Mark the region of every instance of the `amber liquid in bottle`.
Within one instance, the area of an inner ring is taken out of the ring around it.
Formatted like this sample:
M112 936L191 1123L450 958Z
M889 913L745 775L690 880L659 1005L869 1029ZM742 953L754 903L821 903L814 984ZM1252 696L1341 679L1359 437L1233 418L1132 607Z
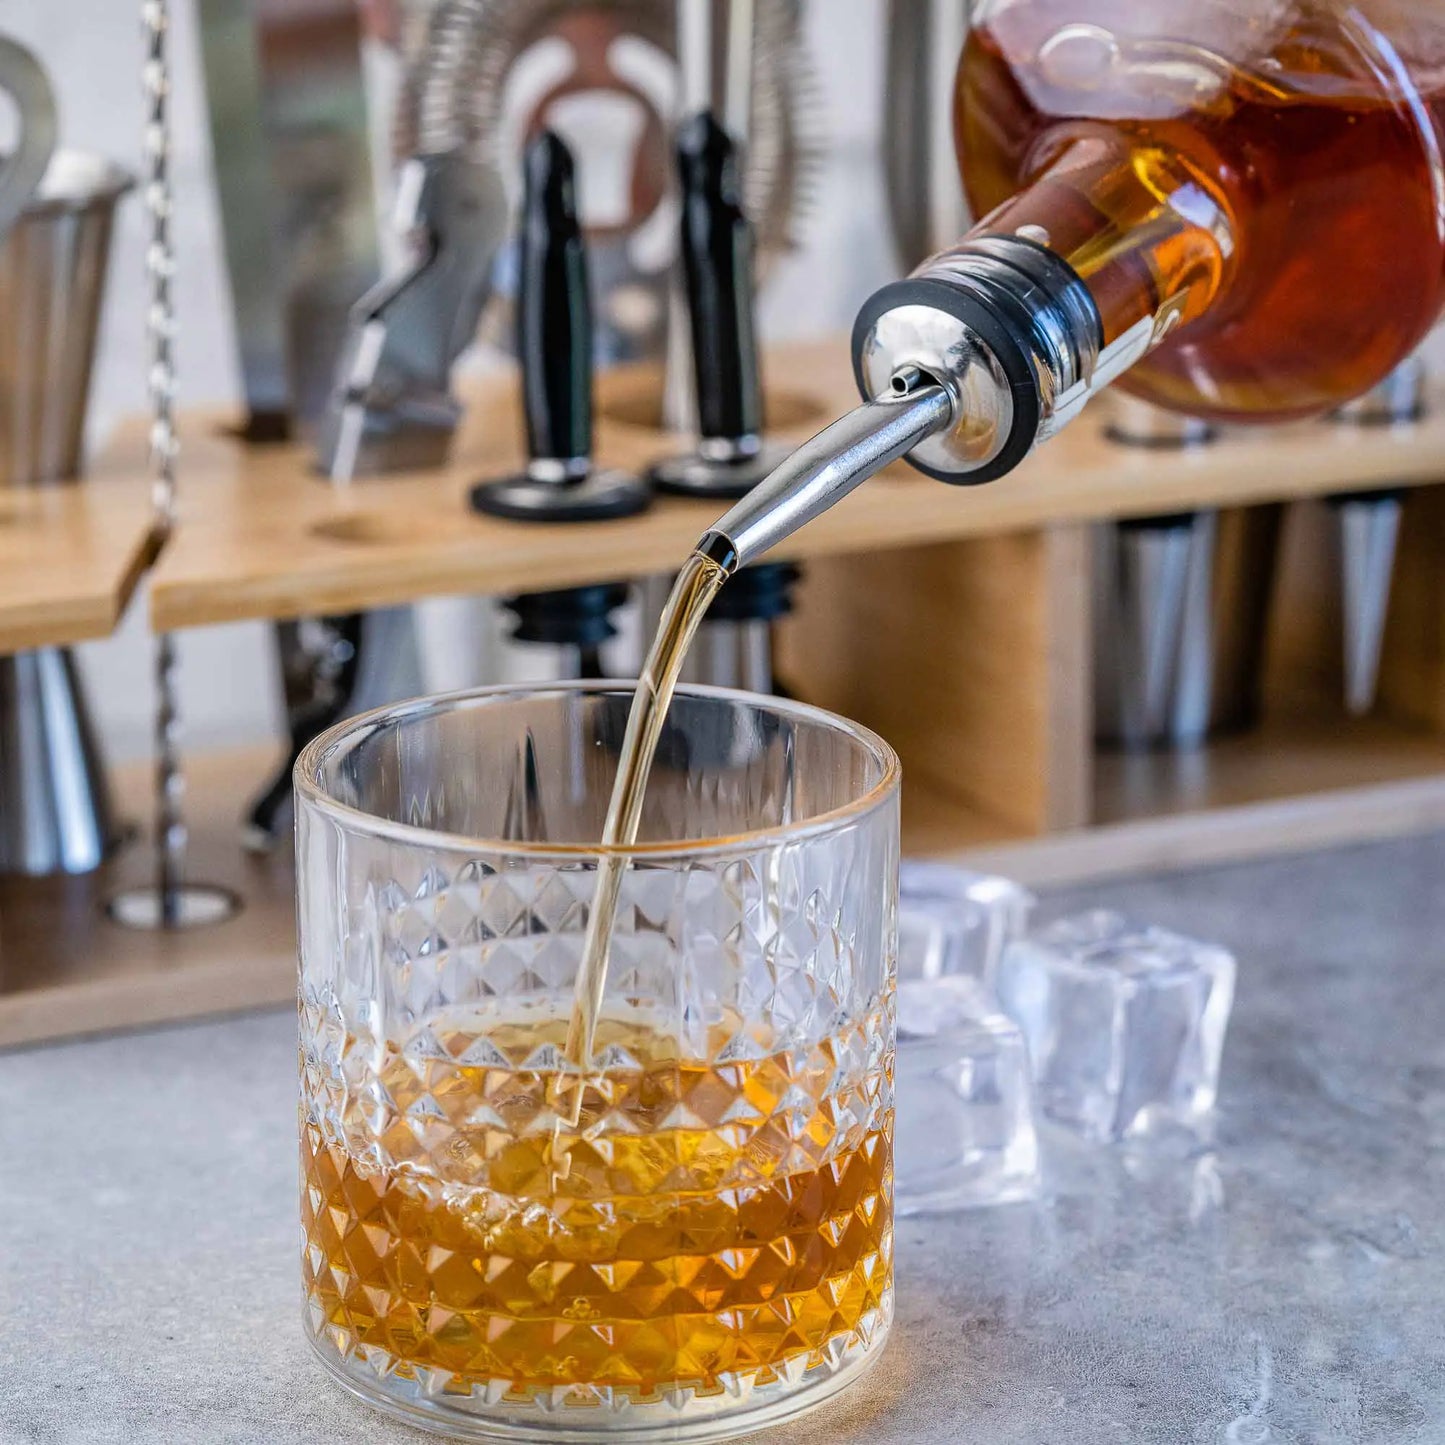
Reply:
M1414 350L1445 302L1444 59L1432 83L1418 53L1427 37L1445 57L1445 18L1414 20L1411 35L1393 38L1370 25L1374 4L1299 3L1272 7L1212 0L1164 5L1140 0L1030 0L983 6L959 69L956 117L961 167L981 232L1023 234L1067 258L1100 303L1106 342L1162 308L1168 339L1124 376L1123 387L1156 402L1219 420L1275 419L1327 410L1365 391Z

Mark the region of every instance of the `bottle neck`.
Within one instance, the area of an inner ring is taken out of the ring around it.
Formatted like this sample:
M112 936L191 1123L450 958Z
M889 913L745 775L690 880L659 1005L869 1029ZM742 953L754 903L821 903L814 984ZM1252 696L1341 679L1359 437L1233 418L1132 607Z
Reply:
M1048 159L1035 167L1032 182L979 223L976 231L1032 238L1058 255L1084 283L1099 311L1106 350L1146 323L1155 333L1155 344L1176 327L1198 319L1217 300L1231 268L1234 250L1233 225L1223 204L1184 156L1157 145L1125 145L1117 133L1079 125L1054 130L1040 150Z
M882 290L864 307L854 334L855 365L864 395L875 396L902 367L914 366L951 389L958 402L954 423L909 454L919 468L946 481L977 483L1006 474L1037 443L1065 426L1096 393L1148 353L1180 325L1197 320L1213 306L1227 285L1235 246L1226 210L1183 159L1157 147L1128 147L1114 134L1072 128L1051 136L1047 159L1024 190L981 221L960 245L929 260L908 279Z

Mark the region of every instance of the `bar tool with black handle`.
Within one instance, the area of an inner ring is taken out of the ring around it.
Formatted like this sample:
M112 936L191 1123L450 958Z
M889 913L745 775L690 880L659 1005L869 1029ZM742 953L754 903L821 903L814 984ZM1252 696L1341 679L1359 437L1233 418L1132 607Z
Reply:
M742 496L767 475L788 454L788 447L768 446L763 441L763 403L754 312L754 235L742 205L740 164L735 143L711 113L704 111L683 122L676 142L682 210L681 248L691 332L700 439L696 451L659 462L650 473L658 490L686 495L733 499Z
M514 520L545 522L589 521L632 516L649 506L652 493L640 479L619 471L595 471L592 464L593 335L585 247L578 219L574 162L563 141L546 131L529 145L525 159L525 188L519 249L522 269L518 311L518 348L529 453L527 469L521 475L477 485L470 496L475 509ZM557 653L555 672L559 678L602 677L601 646L617 632L612 615L629 597L626 583L611 583L511 597L504 604L513 615L512 641L531 647L550 647Z
M521 273L518 313L518 347L529 456L522 474L477 485L471 492L471 505L478 511L509 519L553 522L598 520L636 515L650 504L651 492L639 477L593 467L593 332L585 247L578 216L574 163L568 148L556 134L547 130L529 144L524 161L524 194L519 245Z
M658 490L687 496L737 499L752 489L784 459L790 449L763 441L763 401L754 308L754 236L742 202L741 168L736 144L710 111L699 112L683 123L678 134L677 155L682 208L680 245L691 334L700 437L696 451L659 462L650 473ZM792 589L801 573L791 564L774 563L743 570L712 606L684 670L684 680L763 692L774 691L771 624L792 610Z

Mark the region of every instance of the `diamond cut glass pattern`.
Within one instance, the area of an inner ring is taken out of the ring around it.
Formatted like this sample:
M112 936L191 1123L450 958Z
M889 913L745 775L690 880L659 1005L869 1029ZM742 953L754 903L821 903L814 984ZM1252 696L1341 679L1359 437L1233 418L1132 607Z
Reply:
M630 694L622 690L508 689L421 703L355 721L314 743L298 767L303 1272L307 1329L320 1358L354 1391L413 1422L469 1438L714 1440L762 1428L826 1398L858 1374L885 1339L892 1314L893 1010L898 828L896 759L873 735L804 706L699 690L676 697L617 914L604 1007L589 1069L578 1070L563 1048L598 860L588 841L599 836ZM580 1077L583 1104L575 1127L556 1105L559 1084Z

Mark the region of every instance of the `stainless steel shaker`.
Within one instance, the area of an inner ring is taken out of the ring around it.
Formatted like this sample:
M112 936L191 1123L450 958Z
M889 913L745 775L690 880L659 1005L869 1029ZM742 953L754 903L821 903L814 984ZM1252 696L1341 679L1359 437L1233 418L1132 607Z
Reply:
M969 229L970 215L959 174L953 132L955 70L968 33L970 0L887 0L884 96L888 111L884 132L884 166L893 236L907 270L956 242Z
M64 149L53 156L35 196L23 209L0 249L0 486L32 486L75 479L80 474L90 380L116 206L134 182L128 172L97 156Z
M100 157L67 150L37 158L34 137L42 135L47 155L55 132L54 100L37 62L13 42L0 40L0 89L9 90L21 113L22 141L0 178L0 218L8 212L14 221L0 243L0 486L23 487L73 482L80 472L91 370L116 206L133 182L128 174ZM102 758L73 656L67 648L43 648L0 658L0 873L36 875L86 872L96 867L119 836ZM15 199L15 184L34 188L22 202Z

